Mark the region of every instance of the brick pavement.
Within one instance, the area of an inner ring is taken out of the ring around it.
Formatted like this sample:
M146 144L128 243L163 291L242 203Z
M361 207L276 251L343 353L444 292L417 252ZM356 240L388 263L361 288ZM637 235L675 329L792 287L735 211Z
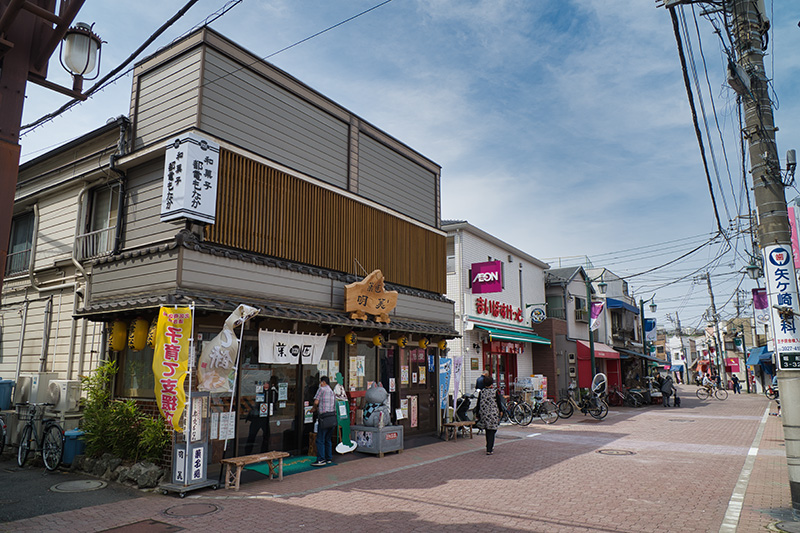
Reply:
M791 519L788 478L780 418L764 415L769 403L763 395L731 395L727 401L698 401L693 395L694 387L683 386L683 407L613 408L606 420L595 421L578 413L549 427L537 422L527 427L501 427L493 457L483 454L483 437L438 443L379 458L368 456L331 467L286 477L282 483L265 479L245 483L240 492L202 490L183 498L148 494L134 500L47 515L0 526L2 531L98 531L150 519L194 531L233 529L244 531L422 531L653 532L658 531L719 532L753 440L763 422L764 428L734 530L747 533L767 530L777 522ZM201 502L219 507L214 513L193 517L177 517L164 514L166 509Z

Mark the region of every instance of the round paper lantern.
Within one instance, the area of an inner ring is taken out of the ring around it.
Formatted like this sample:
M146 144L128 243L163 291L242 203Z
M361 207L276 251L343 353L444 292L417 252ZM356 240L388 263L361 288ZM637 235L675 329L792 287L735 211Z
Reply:
M345 340L346 344L351 345L355 345L357 342L357 337L355 332L349 332L349 333L345 335Z
M447 347L447 341L443 339L444 340L439 341L438 345L437 345L439 349L440 350L444 351Z
M121 351L125 349L127 337L127 328L126 323L121 320L114 320L109 327L109 332L108 345L111 350L116 351Z
M155 342L157 330L157 317L152 320L152 321L149 327L147 337L147 345L151 348L155 349Z
M429 339L425 338L418 340L418 344L419 348L426 349L429 345Z
M397 343L400 348L405 348L408 344L408 339L404 334L397 339Z
M145 319L138 317L130 323L128 330L128 346L135 351L140 351L145 348L147 342L149 325Z
M373 337L373 342L374 346L379 347L383 346L383 345L385 341L382 335L378 334Z

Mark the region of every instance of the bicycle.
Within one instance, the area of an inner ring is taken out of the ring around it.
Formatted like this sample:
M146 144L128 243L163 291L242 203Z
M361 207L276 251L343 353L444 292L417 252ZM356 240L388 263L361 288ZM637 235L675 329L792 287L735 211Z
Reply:
M582 397L580 402L576 402L572 396L568 394L566 398L561 400L557 404L558 416L562 418L570 418L576 409L580 410L582 413L587 414L598 420L602 420L608 413L608 405L601 399L595 395Z
M644 398L639 392L628 390L624 390L620 391L615 385L609 392L607 403L612 406L621 406L623 405L631 407L639 407L645 404Z
M716 399L721 400L727 399L728 395L727 390L713 386L708 387L702 386L696 390L696 396L701 400L707 399L713 395Z
M765 396L770 400L774 400L778 398L779 395L778 388L770 385L764 391Z
M54 471L62 460L64 448L64 431L54 419L44 418L44 407L54 405L50 403L21 403L17 405L20 415L20 421L27 421L22 431L17 454L17 463L19 467L23 467L31 451L40 451L45 467L49 471ZM37 429L37 421L42 421L43 427L41 437Z
M556 404L551 400L534 398L532 404L523 401L519 401L515 403L511 418L514 423L525 426L529 425L532 421L534 416L538 416L541 420L547 424L551 424L557 421L558 417L558 409Z

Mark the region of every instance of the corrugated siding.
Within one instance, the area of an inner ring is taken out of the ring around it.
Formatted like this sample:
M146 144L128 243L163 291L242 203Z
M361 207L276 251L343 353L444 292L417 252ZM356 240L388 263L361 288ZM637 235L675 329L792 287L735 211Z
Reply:
M164 158L159 158L128 172L127 176L126 207L125 212L124 247L127 249L140 248L154 243L171 241L184 225L174 222L160 222L161 199L163 182Z
M359 194L365 197L432 226L437 224L436 215L438 211L436 206L437 188L435 175L412 161L366 135L360 134L359 139Z
M133 90L138 91L135 95L136 100L134 121L135 127L135 147L140 148L153 142L193 126L196 122L200 80L200 69L202 54L199 48L183 56L137 78L139 85Z
M221 54L213 49L207 48L202 104L200 111L200 128L262 156L321 180L343 188L347 187L348 143L348 124L336 118Z
M363 274L362 270L354 265L356 260L368 272L380 268L388 282L442 294L445 289L445 237L371 207L222 149L220 157L220 173L217 223L206 227L206 238L214 243L339 271Z
M103 263L95 266L92 275L92 285L91 302L122 299L127 296L174 289L177 285L178 265L178 250L170 250L165 252L130 258L112 263Z

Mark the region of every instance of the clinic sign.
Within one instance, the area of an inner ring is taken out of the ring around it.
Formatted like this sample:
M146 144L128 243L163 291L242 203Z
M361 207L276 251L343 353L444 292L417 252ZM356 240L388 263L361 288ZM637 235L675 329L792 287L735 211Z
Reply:
M791 251L788 245L772 245L764 247L765 266L767 282L768 298L774 333L775 350L780 370L800 370L800 319L800 307L797 301L797 285Z
M192 133L187 133L173 139L167 146L165 158L160 221L166 221L184 218L213 224L215 220L217 199L218 169L220 149L218 144Z
M502 277L502 261L489 261L491 262L473 263L470 269L470 275L472 294L478 294L502 292L503 288Z

